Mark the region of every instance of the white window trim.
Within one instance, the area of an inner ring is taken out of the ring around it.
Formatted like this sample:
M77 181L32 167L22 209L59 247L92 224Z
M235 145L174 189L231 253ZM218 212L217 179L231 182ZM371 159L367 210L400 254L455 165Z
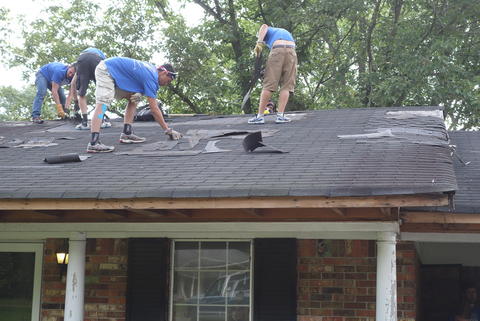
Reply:
M34 278L33 286L32 307L32 312L31 321L40 321L40 310L41 288L42 271L43 259L43 250L44 246L43 243L0 243L0 252L20 252L35 253Z
M171 321L173 320L173 304L172 297L173 299L174 276L174 251L176 242L250 242L250 292L249 315L249 321L253 321L253 303L254 299L253 278L254 257L253 248L253 239L247 238L249 239L187 239L184 238L180 239L172 239L170 247L170 269L169 292L169 296L168 300L169 304L169 316L168 320Z

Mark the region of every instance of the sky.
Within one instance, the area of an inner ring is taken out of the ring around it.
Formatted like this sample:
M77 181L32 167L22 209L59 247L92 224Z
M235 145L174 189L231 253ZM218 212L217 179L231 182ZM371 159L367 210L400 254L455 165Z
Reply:
M15 17L19 15L23 15L27 21L33 21L40 16L42 10L52 4L68 4L69 0L0 0L0 7L8 8L11 12L11 16ZM0 63L0 86L12 86L18 89L20 89L29 83L23 80L22 79L22 71L26 69L20 67L10 68ZM180 12L187 18L186 21L191 25L197 24L203 16L203 10L195 4L190 4L183 8L177 0L170 0L170 3L176 12ZM21 30L19 25L13 20L11 26L14 31L10 36L9 40L13 42L16 41L21 45ZM99 3L105 2L101 0L95 0Z

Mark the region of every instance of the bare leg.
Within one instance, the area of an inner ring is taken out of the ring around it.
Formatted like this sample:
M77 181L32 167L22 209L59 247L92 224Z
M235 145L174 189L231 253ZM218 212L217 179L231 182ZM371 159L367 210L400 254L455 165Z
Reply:
M137 106L137 103L129 101L127 106L124 118L124 124L132 124Z
M278 112L280 113L284 113L289 97L290 92L287 90L281 90L279 93L278 108Z
M266 108L266 106L272 95L272 92L268 90L263 89L261 93L258 112L259 115L263 115Z
M86 114L88 113L87 104L87 100L86 96L78 96L78 103L82 114Z
M106 110L106 105L104 104L98 104L97 102L93 117L92 118L91 127L91 131L92 133L96 132L100 132L100 127L102 122L104 111L105 108Z

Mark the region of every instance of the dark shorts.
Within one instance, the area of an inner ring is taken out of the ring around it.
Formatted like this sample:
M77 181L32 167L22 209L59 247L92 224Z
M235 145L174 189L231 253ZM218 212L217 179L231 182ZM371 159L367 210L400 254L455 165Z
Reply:
M84 53L79 56L77 63L77 80L76 85L79 96L85 96L90 80L96 81L95 76L95 69L96 67L102 59L101 57L94 53Z

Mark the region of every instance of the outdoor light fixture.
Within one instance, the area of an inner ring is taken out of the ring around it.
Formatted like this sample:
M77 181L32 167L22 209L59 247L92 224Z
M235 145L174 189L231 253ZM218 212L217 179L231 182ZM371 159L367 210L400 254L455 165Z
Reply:
M68 261L69 261L69 255L68 250L67 239L63 239L63 245L59 247L55 253L56 257L57 263L60 267L60 280L61 278L62 280L66 273Z
M57 252L56 254L57 262L58 264L63 265L64 263L64 265L68 264L68 262L69 254L64 252Z

